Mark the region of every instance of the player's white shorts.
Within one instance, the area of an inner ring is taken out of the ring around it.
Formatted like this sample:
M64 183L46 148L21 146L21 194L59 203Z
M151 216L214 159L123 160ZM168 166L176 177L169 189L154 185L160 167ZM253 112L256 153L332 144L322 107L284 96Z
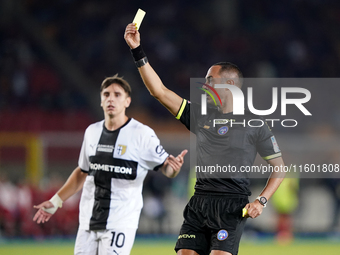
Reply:
M128 229L97 230L99 231L83 230L79 228L77 235L74 252L75 255L129 255L133 245L136 233L136 229L126 228Z

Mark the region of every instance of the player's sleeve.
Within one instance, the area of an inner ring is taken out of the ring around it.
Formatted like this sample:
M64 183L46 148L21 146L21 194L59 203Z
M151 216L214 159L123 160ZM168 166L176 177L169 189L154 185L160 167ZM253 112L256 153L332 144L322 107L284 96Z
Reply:
M196 114L199 107L197 104L192 103L189 101L185 99L183 99L181 106L176 116L176 119L180 120L186 127L189 130L194 133L195 133L195 126L197 125L191 125L191 123L196 123L196 118L197 120Z
M88 173L89 169L89 158L87 154L87 148L86 135L86 131L85 133L81 149L78 161L78 165L81 169L83 172Z
M151 170L157 170L162 166L169 155L160 143L160 141L152 129L151 129L146 132L142 135L144 136L142 140L143 141L142 150L139 163L143 168Z
M283 156L282 155L277 142L267 123L266 124L259 128L257 140L257 145L256 143L258 153L259 153L264 160L270 160L276 158Z

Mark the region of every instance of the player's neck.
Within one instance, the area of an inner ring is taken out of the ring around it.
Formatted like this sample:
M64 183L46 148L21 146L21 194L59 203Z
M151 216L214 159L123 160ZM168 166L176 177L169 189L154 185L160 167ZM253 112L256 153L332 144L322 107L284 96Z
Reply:
M105 121L105 126L109 131L113 131L116 130L121 127L128 121L128 117L124 114L125 115L113 116L106 116Z

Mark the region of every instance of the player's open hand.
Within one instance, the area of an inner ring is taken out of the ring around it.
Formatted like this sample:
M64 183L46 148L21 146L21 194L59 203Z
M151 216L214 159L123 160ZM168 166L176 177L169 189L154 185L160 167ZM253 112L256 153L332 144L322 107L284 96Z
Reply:
M128 24L125 31L124 38L126 42L129 46L132 49L137 48L140 44L140 34L137 29L135 23L132 23Z
M37 209L39 209L38 210L34 216L33 221L36 221L38 224L47 222L51 217L53 214L47 212L42 209L45 208L50 208L54 207L52 203L50 201L46 201L38 205L34 205L33 207Z
M247 209L247 215L245 216L246 218L250 217L251 218L255 218L262 214L263 209L263 205L260 204L258 200L253 201L255 202L249 203L244 207Z

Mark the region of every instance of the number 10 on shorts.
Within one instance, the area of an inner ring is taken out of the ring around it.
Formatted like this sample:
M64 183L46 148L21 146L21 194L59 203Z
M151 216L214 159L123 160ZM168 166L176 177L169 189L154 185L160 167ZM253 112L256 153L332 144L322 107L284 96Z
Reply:
M118 233L116 236L116 232L111 232L112 234L112 238L110 246L112 247L114 245L118 248L122 248L124 246L125 240L125 234L123 233Z

